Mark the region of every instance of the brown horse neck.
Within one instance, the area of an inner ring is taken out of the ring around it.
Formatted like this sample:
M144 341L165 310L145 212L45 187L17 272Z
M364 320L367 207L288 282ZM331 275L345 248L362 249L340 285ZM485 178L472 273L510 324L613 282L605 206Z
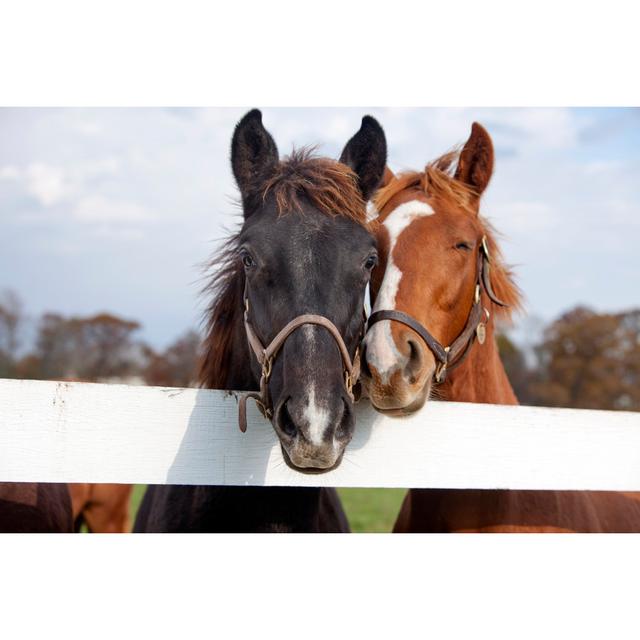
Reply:
M466 358L455 370L450 373L445 381L439 388L439 395L443 400L459 402L469 402L516 405L518 401L514 393L499 355L492 322L487 325L485 343L481 344L476 340Z

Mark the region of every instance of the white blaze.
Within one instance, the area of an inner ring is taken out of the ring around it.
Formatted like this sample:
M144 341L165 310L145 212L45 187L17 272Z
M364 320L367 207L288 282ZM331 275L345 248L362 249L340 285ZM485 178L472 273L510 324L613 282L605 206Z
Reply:
M382 223L389 236L389 249L386 270L372 311L395 309L396 297L403 274L393 261L393 253L399 237L415 219L434 214L432 207L423 201L413 200L400 205L390 213ZM375 368L385 383L391 374L405 358L399 352L393 339L390 320L383 320L373 325L366 335L367 358L370 364Z
M309 427L308 436L313 445L319 446L323 444L324 435L329 426L330 418L329 411L316 403L315 391L315 387L311 386L308 396L308 400L307 405L304 410L303 415Z

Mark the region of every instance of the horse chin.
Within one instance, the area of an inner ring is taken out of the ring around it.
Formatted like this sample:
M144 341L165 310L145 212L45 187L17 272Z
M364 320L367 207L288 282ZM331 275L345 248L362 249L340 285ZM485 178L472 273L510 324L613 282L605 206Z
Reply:
M429 378L425 385L416 393L408 394L401 396L401 402L397 394L392 396L388 395L376 398L374 393L368 397L372 405L379 413L393 417L406 417L422 409L429 397L431 389L431 382Z
M281 443L281 449L284 461L290 468L296 471L307 474L322 474L336 469L341 463L344 453L344 448L340 453L334 463L329 466L316 466L318 463L314 461L302 460L300 465L294 463L282 442Z

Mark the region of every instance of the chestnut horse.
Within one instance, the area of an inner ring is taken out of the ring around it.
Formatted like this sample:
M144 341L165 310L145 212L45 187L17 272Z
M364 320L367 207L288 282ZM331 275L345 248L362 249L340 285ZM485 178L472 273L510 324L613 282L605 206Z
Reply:
M494 319L508 319L520 306L520 295L510 272L503 263L491 229L479 213L480 198L491 178L494 160L492 141L484 128L474 122L471 135L460 153L448 153L430 164L421 172L410 172L395 176L387 169L383 186L373 198L377 211L380 264L372 276L372 293L375 301L363 353L363 384L374 407L385 414L404 415L420 410L431 394L441 400L515 405L517 401L502 364L494 337ZM411 490L406 496L394 529L398 532L498 531L503 532L566 532L640 531L640 502L636 495L606 492L479 490Z
M123 484L102 484L74 483L68 485L72 506L74 525L75 532L79 532L84 522L91 533L127 533L131 531L130 504L133 485Z
M274 140L262 124L261 113L254 109L239 122L232 137L231 166L242 197L244 224L215 262L220 266L209 289L215 296L208 313L208 327L199 382L205 388L247 390L271 421L281 445L284 462L296 469L313 473L337 467L354 430L353 395L351 387L357 375L357 351L364 332L364 294L377 258L374 236L368 231L365 203L381 181L386 161L386 144L383 130L372 117L363 118L360 130L347 143L338 162L299 150L281 162ZM274 487L155 486L148 488L136 520L134 531L257 531L261 532L348 531L348 524L335 489Z

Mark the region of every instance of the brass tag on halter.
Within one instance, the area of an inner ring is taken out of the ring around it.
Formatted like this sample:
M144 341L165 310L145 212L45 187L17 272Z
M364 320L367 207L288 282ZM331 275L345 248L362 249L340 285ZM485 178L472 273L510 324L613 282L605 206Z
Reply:
M486 327L485 323L479 323L476 329L476 332L478 341L481 345L484 344L486 337Z

